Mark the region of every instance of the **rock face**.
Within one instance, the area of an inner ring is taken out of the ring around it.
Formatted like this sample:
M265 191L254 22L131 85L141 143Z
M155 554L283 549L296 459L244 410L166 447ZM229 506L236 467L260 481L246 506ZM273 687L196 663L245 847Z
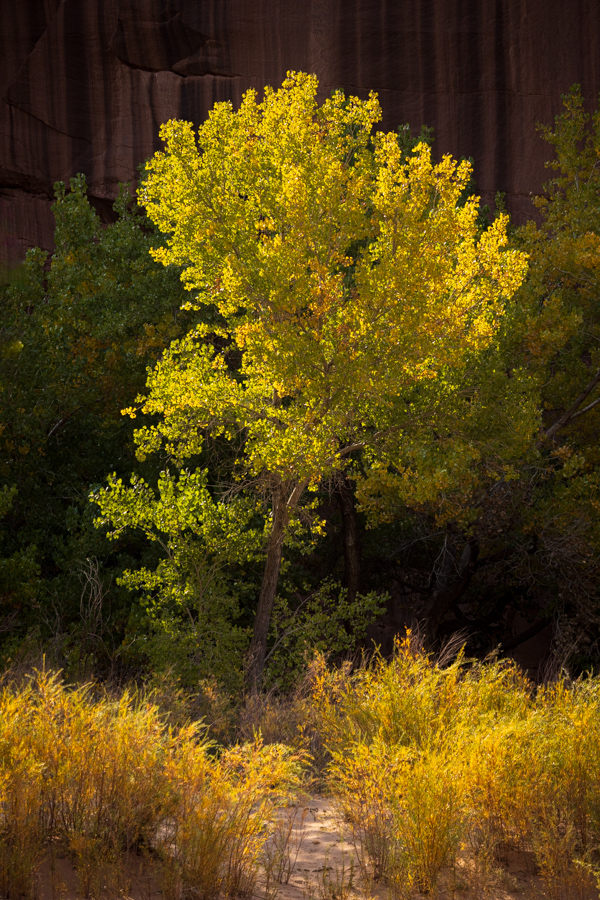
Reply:
M2 4L0 38L0 258L18 260L30 245L52 246L53 219L50 209L54 181L85 172L94 202L107 219L119 181L134 180L137 166L158 148L158 125L174 116L200 123L215 101L229 99L238 104L245 89L280 84L288 68L316 72L324 96L337 86L365 97L372 88L379 93L386 130L408 122L417 129L424 124L435 127L435 152L474 157L477 186L485 202L492 203L495 191L506 191L508 207L518 222L532 215L530 194L540 191L549 148L535 132L535 122L550 123L561 108L560 97L576 81L592 104L600 91L600 5L594 0L382 0L21 0Z

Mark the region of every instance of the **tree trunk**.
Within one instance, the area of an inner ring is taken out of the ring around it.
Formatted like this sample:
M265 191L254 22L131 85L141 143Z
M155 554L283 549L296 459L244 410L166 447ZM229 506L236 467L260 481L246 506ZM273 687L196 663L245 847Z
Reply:
M278 580L282 557L283 543L290 513L296 507L307 483L298 484L288 493L290 485L279 481L274 488L272 501L273 523L267 550L267 554L250 648L247 675L247 686L251 692L259 692L261 685L265 662L270 621L278 584Z
M349 601L353 601L360 589L361 571L361 552L360 529L351 485L348 477L344 476L338 488L338 495L342 517L344 553L345 569L345 586L347 590L347 597Z

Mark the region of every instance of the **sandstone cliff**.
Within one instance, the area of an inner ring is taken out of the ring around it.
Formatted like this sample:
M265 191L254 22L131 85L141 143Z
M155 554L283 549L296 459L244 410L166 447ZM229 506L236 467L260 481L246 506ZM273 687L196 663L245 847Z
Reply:
M0 256L17 260L29 245L51 246L53 223L50 207L53 181L84 171L97 207L108 218L118 181L134 179L137 165L158 148L158 125L172 116L201 121L214 101L228 99L237 104L246 88L280 83L288 68L317 72L325 95L338 86L365 96L371 88L378 91L384 112L384 127L433 125L436 151L475 157L478 190L490 204L496 190L506 191L509 208L520 221L531 214L530 193L540 191L548 148L535 133L536 121L550 123L560 108L560 96L577 80L592 103L600 90L600 4L592 0L260 0L23 0L2 3L0 38Z

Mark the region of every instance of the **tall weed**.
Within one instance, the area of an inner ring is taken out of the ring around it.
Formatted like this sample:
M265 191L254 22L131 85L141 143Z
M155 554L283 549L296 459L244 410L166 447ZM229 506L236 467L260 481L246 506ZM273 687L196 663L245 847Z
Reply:
M302 756L281 745L264 745L259 738L252 743L231 748L215 758L208 753L209 746L184 739L171 755L166 771L175 798L167 820L161 829L159 844L165 862L164 887L166 897L176 900L192 892L210 900L219 896L249 896L253 892L264 845L269 836L267 825L277 804L283 803L300 783Z
M29 897L33 895L35 872L42 858L44 833L43 796L43 762L30 753L31 715L30 711L31 691L26 689L22 697L3 695L0 712L0 895L6 897L24 896Z

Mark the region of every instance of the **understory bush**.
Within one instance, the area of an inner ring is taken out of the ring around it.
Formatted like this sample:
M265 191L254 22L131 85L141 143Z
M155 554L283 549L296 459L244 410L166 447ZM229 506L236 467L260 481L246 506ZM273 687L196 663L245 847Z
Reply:
M527 858L547 900L588 900L596 898L600 859L600 679L592 676L535 687L513 662L434 659L410 636L397 643L394 656L332 667L318 654L293 695L251 695L238 711L237 744L217 745L201 722L168 725L183 718L133 690L112 697L95 685L67 687L56 674L38 672L0 686L0 896L33 898L40 864L68 855L76 867L83 897L125 895L129 861L140 860L152 872L165 900L251 896L258 891L276 844L277 813L306 788L309 762L320 787L331 795L341 815L343 832L354 842L364 886L384 885L395 899L471 890L469 897L495 897L507 854L518 853Z

